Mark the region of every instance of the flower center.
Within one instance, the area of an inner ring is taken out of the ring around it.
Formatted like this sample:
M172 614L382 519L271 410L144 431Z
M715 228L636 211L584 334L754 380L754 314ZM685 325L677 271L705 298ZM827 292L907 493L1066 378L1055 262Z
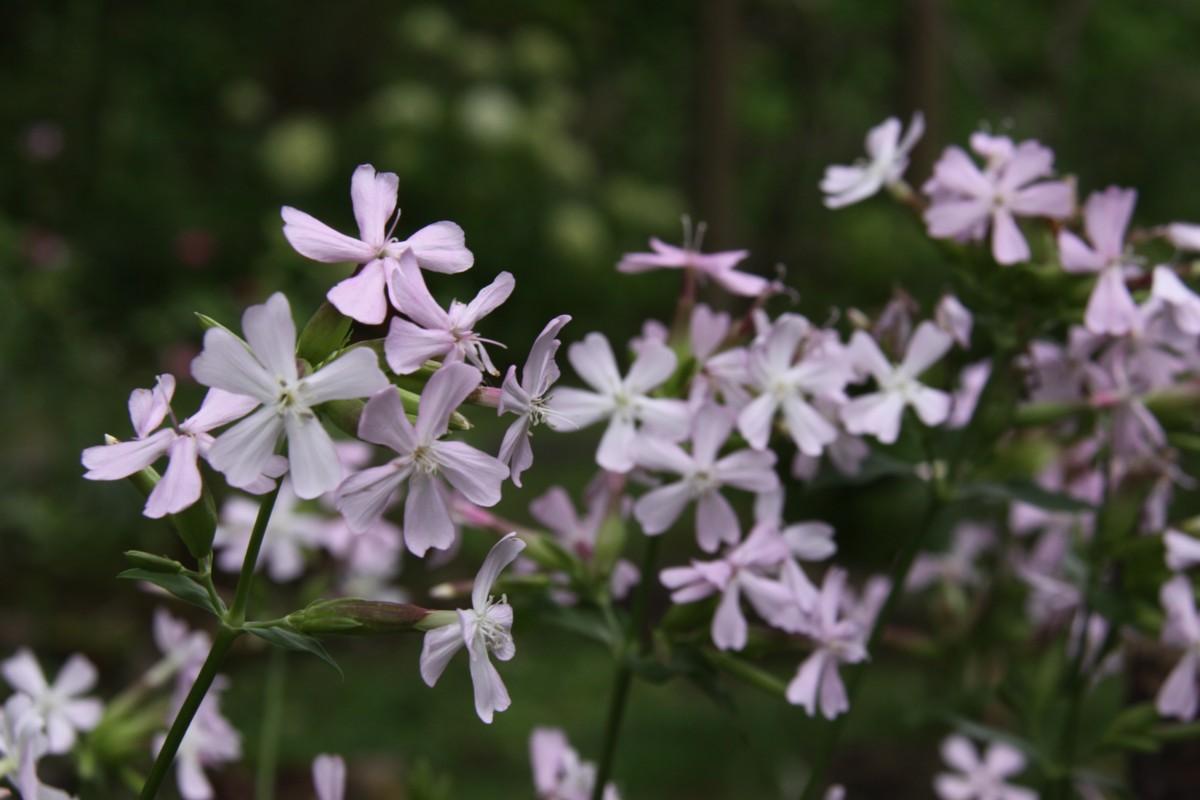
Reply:
M413 463L416 468L429 475L435 475L438 471L439 465L435 455L430 447L425 445L421 445L414 449L412 456Z
M509 639L509 634L506 628L499 622L491 617L488 613L495 606L507 603L506 595L503 595L498 603L490 595L483 610L475 612L477 628L477 634L484 642L488 650L494 652L502 649L507 643Z

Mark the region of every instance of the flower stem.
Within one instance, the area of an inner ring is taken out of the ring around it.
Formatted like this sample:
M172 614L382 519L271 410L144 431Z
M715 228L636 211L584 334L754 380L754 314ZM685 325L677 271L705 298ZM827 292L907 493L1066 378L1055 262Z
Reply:
M244 623L247 603L259 554L267 527L280 489L280 484L263 498L251 533L236 589L233 603L229 610L227 621L233 627L238 628Z
M271 653L268 669L260 736L256 775L256 800L274 800L275 792L275 778L279 740L283 717L287 671L287 652L280 648L274 648Z
M172 763L186 732L212 683L230 647L241 632L224 626L216 634L212 647L198 675L175 718L141 791L141 800L151 800L155 797Z
M618 659L618 665L609 707L602 750L592 794L592 800L603 800L604 789L611 775L622 723L630 692L633 677L631 659L637 654L643 653L649 646L650 630L646 623L649 589L654 580L654 569L658 553L660 536L647 536L641 571L641 582L634 602L632 627Z

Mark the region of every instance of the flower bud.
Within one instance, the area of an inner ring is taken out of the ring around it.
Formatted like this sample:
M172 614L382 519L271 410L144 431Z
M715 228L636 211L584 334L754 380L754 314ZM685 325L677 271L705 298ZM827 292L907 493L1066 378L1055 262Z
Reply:
M285 618L290 627L299 632L312 635L333 634L382 634L406 631L424 630L417 625L431 613L428 609L409 604L365 600L356 598L338 598L317 601Z
M124 554L131 564L135 567L152 572L166 574L183 574L186 570L183 564L173 559L139 550L127 550Z

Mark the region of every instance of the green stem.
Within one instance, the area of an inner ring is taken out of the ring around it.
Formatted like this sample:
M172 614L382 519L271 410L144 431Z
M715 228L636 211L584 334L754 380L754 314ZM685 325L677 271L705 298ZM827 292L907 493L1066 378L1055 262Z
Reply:
M919 525L905 541L896 556L889 574L891 585L885 601L880 610L867 643L868 652L874 653L881 635L904 589L911 567L928 533L933 527L943 507L942 493L931 484L928 505ZM856 666L846 682L850 709L836 718L823 741L801 800L816 800L820 794L835 751L848 719L856 705L855 701L867 670L865 663Z
M622 723L631 688L633 675L631 661L634 656L647 651L650 641L650 629L646 622L650 586L655 583L653 574L659 550L659 536L647 536L641 571L641 579L633 609L633 623L625 646L618 656L618 666L608 712L602 750L591 800L603 800L604 789L611 775Z
M256 777L256 800L274 800L275 791L275 778L280 734L283 718L287 669L286 650L273 647L268 668Z
M240 627L245 621L246 608L259 554L267 527L280 489L280 484L264 497L252 530L235 592L235 597L228 615L228 623L233 627Z
M210 652L177 715L158 754L141 791L141 800L152 800L156 795L172 763L184 736L214 679L229 649L241 632L223 626L217 633Z

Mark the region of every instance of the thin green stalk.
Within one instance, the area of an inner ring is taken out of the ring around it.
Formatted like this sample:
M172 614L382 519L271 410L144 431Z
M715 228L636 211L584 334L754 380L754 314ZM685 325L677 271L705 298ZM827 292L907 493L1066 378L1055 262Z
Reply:
M648 649L650 641L650 630L646 619L650 587L654 584L653 575L658 553L660 536L647 536L641 571L642 578L634 601L632 626L624 648L618 655L618 666L608 712L602 750L591 800L603 800L604 789L611 776L622 723L632 684L632 672L631 659L637 654L643 653Z
M229 649L241 632L227 627L222 627L215 636L211 650L177 715L159 752L141 791L141 800L152 800L156 795L172 763L184 736L214 679Z
M264 497L252 530L235 592L235 597L228 615L228 622L233 627L240 627L245 621L245 612L261 546L281 485L278 486Z
M267 675L256 775L256 800L274 800L275 792L275 778L281 727L283 718L287 672L287 652L280 648L273 648L271 654Z
M891 585L885 601L877 617L867 645L868 652L875 652L878 641L903 591L916 556L920 551L929 530L933 528L943 506L942 494L931 484L930 496L925 513L919 525L905 541L896 556L889 574ZM856 666L846 682L847 695L851 702L850 710L837 717L833 722L823 741L801 800L816 800L820 795L835 751L847 721L854 708L866 671L866 663Z

